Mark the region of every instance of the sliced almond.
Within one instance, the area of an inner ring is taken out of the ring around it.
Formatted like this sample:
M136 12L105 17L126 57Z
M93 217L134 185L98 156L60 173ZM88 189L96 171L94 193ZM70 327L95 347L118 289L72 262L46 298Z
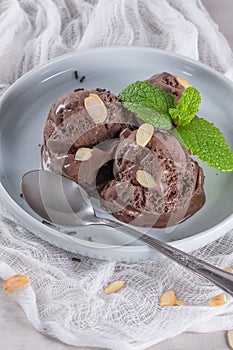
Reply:
M80 161L85 161L89 160L92 156L92 154L93 150L89 148L88 148L83 147L78 149L75 155L75 160Z
M105 294L110 294L118 292L124 285L125 283L125 281L119 280L114 282L113 282L108 285L109 286L104 289Z
M224 268L224 270L230 273L233 273L233 268L229 267L225 267L227 268Z
M85 98L84 103L86 109L88 113L93 120L96 124L103 123L105 120L107 116L107 111L106 107L103 102L99 97L98 95L94 94L90 94L89 97Z
M222 293L218 295L213 297L208 300L208 305L214 307L222 306L227 303L227 299L225 294L223 293Z
M178 76L176 76L176 78L179 84L181 84L185 89L192 86L190 83L191 82L189 82L183 78Z
M139 146L144 147L148 144L152 137L154 132L154 130L153 126L147 123L145 123L141 125L137 131L136 136L136 142Z
M176 304L177 299L175 294L173 290L170 290L166 292L161 295L159 302L160 306L175 306Z
M176 305L179 306L186 306L188 305L183 302L177 299L176 301Z
M150 174L145 171L141 170L138 170L136 173L136 178L140 185L147 188L154 188L156 185L156 183L154 179Z
M28 276L22 275L15 275L3 281L3 289L9 292L13 292L26 286L30 283L30 280Z
M230 348L233 349L233 330L231 330L227 331L227 333L228 343Z

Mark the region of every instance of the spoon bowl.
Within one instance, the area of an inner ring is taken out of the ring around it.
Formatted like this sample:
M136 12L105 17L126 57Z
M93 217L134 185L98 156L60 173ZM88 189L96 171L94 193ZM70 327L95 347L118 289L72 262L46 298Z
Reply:
M23 177L21 186L24 197L29 206L40 216L45 220L61 226L68 226L72 227L79 226L88 226L91 222L95 223L99 221L95 216L94 209L90 199L85 191L76 183L64 177L50 171L34 170L26 173Z

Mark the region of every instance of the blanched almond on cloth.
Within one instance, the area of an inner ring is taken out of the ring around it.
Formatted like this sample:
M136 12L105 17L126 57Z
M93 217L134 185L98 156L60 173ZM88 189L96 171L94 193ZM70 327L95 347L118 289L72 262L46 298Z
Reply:
M213 297L208 300L208 305L213 307L217 307L225 305L227 303L227 299L225 294L223 293L220 294Z
M229 267L225 267L227 268L224 268L224 270L230 273L233 273L233 268Z
M114 282L113 282L108 285L109 286L104 289L105 294L110 294L118 292L124 285L125 283L125 281L119 280Z
M180 84L185 88L191 87L192 86L188 81L181 77L177 76L176 77L176 78L179 84Z
M93 120L96 124L103 123L105 120L107 116L107 110L105 105L98 95L94 94L89 94L89 97L85 98L84 103L86 109L88 113Z
M26 286L29 285L30 281L30 280L29 276L22 275L18 274L20 275L15 275L3 281L3 289L9 292L13 292Z
M227 331L227 333L228 343L231 349L233 349L233 330L231 330Z
M84 147L78 149L75 155L75 160L81 161L85 161L90 159L92 156L92 149Z
M170 290L166 292L161 295L159 302L160 306L175 306L176 304L177 299L175 294L173 290Z
M144 147L148 144L152 137L154 132L154 130L153 126L147 123L145 123L141 125L137 131L136 136L136 142L139 146Z

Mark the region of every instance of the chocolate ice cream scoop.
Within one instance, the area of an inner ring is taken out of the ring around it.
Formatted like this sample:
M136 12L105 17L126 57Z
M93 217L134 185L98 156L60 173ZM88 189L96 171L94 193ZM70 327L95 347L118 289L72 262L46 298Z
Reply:
M42 158L43 168L62 174L73 180L78 182L79 170L81 162L76 156L76 152L81 148L87 148L91 149L105 141L117 138L122 130L128 126L137 124L136 117L130 112L126 110L115 95L103 89L89 90L82 90L80 89L60 97L52 106L47 119L44 130L44 144L42 148ZM105 149L105 154L108 159L108 150ZM109 153L113 152L110 146ZM96 115L99 118L95 119Z
M121 135L122 139L116 150L114 168L114 179L110 180L101 191L101 196L105 201L105 206L109 207L115 217L125 222L141 226L165 227L173 225L183 221L200 209L203 205L205 201L205 196L203 188L204 178L203 172L196 162L191 159L187 150L182 147L177 139L169 133L165 131L156 129L149 143L144 147L139 146L136 142L136 138L137 130L134 131L124 130ZM138 174L148 178L148 182L143 185ZM152 186L149 185L151 180Z
M179 78L171 74L166 72L164 72L154 75L150 78L148 80L149 83L158 85L160 87L165 91L169 92L175 96L176 96L176 100L178 101L182 95L182 94L184 90L184 86L179 82Z

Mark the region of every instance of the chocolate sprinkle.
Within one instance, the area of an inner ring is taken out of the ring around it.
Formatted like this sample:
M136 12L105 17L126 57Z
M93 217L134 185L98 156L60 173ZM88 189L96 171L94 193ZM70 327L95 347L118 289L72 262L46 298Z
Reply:
M96 88L96 91L101 92L105 92L106 90L107 89L100 88Z
M80 80L80 84L81 83L85 80L85 76L82 76Z
M54 226L55 228L55 225L51 223L46 221L47 220L42 220L42 224L50 226Z
M73 256L72 261L78 262L81 262L81 259L74 257Z
M78 79L79 78L78 73L78 71L76 69L74 73L75 75L75 79Z
M77 233L76 231L69 231L65 233L68 235L71 236L78 234Z
M73 91L75 92L80 91L85 89L83 88L78 88Z

